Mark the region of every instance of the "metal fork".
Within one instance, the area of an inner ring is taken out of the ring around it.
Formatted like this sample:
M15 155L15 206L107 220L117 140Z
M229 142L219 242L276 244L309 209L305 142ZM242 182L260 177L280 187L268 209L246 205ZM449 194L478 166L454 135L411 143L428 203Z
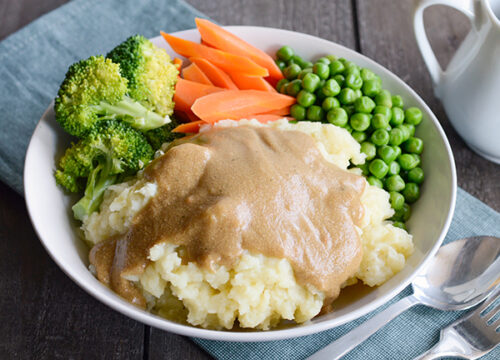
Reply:
M486 300L483 304L473 311L442 330L440 334L440 341L432 348L414 359L415 360L428 360L435 359L446 356L453 356L468 359L477 359L486 354L497 346L500 342L500 325L500 318L489 324L488 324L496 315L500 313L500 302L490 307L496 300L500 299L500 285Z

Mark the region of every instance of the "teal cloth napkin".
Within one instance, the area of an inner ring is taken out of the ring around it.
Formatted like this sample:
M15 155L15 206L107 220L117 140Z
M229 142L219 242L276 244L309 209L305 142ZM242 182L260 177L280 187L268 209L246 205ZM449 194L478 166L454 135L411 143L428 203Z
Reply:
M105 52L132 34L140 33L147 37L157 36L160 30L171 32L194 27L194 17L203 15L181 0L152 0L148 1L118 0L75 0L44 16L6 39L0 43L0 175L0 179L22 195L22 168L29 139L37 122L55 95L69 65L75 61L96 54ZM440 329L462 314L458 312L441 312L422 307L417 307L408 311L396 319L363 344L347 355L345 359L408 359L426 350L438 339ZM336 329L309 336L288 340L258 343L232 343L193 339L217 359L303 359L372 316L376 312ZM457 209L446 242L472 235L500 235L500 214L460 189L457 200ZM500 359L500 347L489 355L484 359ZM412 290L408 288L393 301L409 294Z

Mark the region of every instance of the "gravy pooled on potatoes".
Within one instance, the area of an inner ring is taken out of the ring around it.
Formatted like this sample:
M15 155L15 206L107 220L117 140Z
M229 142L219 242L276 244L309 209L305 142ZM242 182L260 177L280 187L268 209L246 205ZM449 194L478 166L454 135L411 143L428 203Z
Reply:
M269 257L286 258L291 264L298 282L304 285L308 284L325 293L328 301L337 297L342 283L356 272L361 262L362 250L357 228L363 214L363 208L360 199L366 182L362 177L343 170L325 160L311 136L297 131L283 131L266 127L241 127L213 128L169 149L165 154L152 162L145 170L144 175L148 181L155 182L158 187L157 193L134 218L131 228L125 234L111 238L94 246L90 253L90 261L96 268L98 279L131 302L139 306L145 306L145 300L139 290L127 278L140 275L149 263L148 257L150 248L164 240L179 245L185 250L185 261L195 261L201 267L214 269L219 265L231 266L244 250Z

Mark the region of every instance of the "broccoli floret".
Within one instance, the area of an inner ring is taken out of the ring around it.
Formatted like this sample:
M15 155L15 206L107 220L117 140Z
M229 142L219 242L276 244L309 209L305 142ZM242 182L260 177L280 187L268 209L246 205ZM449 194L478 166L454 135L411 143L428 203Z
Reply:
M130 123L133 127L145 131L159 127L169 122L169 117L161 115L128 96L128 80L120 75L120 66L101 56L86 59L72 65L69 69L63 82L60 87L54 106L56 119L69 134L82 138L93 128L96 123L103 120L118 119Z
M116 120L104 120L98 122L87 135L87 136L67 149L59 164L60 169L56 171L55 175L57 183L72 192L79 192L85 186L84 196L72 207L75 219L82 220L98 208L102 200L103 194L107 187L116 182L119 176L132 175L149 163L153 157L154 151L142 133L134 129L127 124ZM86 186L84 183L87 178Z
M164 49L157 47L143 36L136 35L129 38L109 52L107 56L114 62L120 64L120 72L129 82L129 95L134 99L140 102L145 106L152 109L163 116L172 115L174 106L173 98L174 92L174 87L177 81L178 73L177 68L173 65L169 56Z
M148 131L144 133L147 139L155 151L161 148L162 144L167 142L171 142L178 138L184 137L186 134L170 132L180 124L176 120L172 118L172 120L170 123L158 128Z

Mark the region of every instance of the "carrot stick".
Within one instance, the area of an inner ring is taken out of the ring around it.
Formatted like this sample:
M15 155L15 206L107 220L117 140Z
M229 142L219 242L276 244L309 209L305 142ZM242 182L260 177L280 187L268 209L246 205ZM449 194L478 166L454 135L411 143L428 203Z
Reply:
M213 93L199 98L195 101L191 109L201 120L212 123L218 120L225 119L238 119L256 114L260 114L284 108L295 103L295 98L277 93L272 93L264 91L252 90L225 90L227 91Z
M232 79L238 88L242 90L246 90L251 89L272 92L277 92L263 77L252 77L244 75L237 73L230 74Z
M196 99L215 92L225 91L225 89L213 86L198 83L180 78L177 82L174 95L175 109L179 111L190 112L191 107Z
M179 72L180 70L183 62L182 59L175 57L177 58L174 58L172 62L173 62L174 66L176 67Z
M192 57L188 59L193 63L197 65L206 75L214 85L223 88L231 89L236 90L238 88L232 80L230 76L207 60L199 57Z
M184 79L208 85L213 85L213 84L207 76L196 64L193 63L183 69L182 74L182 75Z
M196 133L199 131L199 127L204 124L208 124L207 123L201 120L196 121L182 124L173 129L172 132L183 133Z
M215 24L205 19L196 18L195 21L203 41L211 45L220 50L233 54L247 57L256 63L268 70L270 76L277 79L282 79L283 77L282 72L271 57L263 51L239 38L230 32Z
M285 108L275 110L273 111L267 112L266 114L282 116L285 116L290 114L290 107L283 107Z
M269 73L267 69L258 65L247 57L236 55L212 48L193 42L183 39L161 32L162 37L167 41L174 51L183 56L188 57L193 57L193 56L205 58L223 70L229 72L239 72L251 76L267 76Z

